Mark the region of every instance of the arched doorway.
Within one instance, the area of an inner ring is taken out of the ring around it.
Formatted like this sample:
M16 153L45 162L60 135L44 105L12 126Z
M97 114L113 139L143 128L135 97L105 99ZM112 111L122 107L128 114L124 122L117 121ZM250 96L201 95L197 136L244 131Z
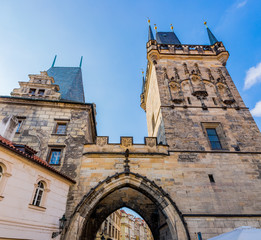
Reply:
M101 182L84 197L75 210L73 215L70 220L69 225L64 231L63 234L62 239L67 240L94 240L97 232L101 224L106 218L108 216L116 210L122 207L127 207L132 209L142 216L149 226L152 232L154 240L189 240L190 238L183 218L176 205L164 191L164 190L156 185L155 182L151 181L145 177L138 174L127 172L117 173Z

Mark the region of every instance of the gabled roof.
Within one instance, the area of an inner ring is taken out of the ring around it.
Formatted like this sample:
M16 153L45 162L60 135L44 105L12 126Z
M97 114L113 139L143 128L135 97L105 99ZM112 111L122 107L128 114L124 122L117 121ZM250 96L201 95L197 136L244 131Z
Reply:
M157 43L162 44L171 44L180 45L181 43L174 32L157 32L156 35L156 39Z
M80 67L51 67L51 68L47 70L48 75L54 78L54 80L55 84L59 85L60 89L61 96L61 100L66 100L84 103L85 102L83 84L82 76L82 72Z
M24 157L33 162L43 167L68 180L73 183L75 183L75 181L69 177L62 173L58 171L52 167L45 161L38 157L34 155L32 155L20 150L20 149L15 146L15 144L1 136L0 137L0 146L2 146L18 154L23 157ZM24 145L25 147L34 151L34 150L29 147L25 145Z

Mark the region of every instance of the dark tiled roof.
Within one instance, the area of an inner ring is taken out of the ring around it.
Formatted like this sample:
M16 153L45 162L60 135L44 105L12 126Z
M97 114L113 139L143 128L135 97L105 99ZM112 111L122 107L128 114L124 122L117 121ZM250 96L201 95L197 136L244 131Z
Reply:
M66 100L85 103L83 102L85 102L83 85L81 67L51 67L51 68L47 70L48 75L54 78L55 84L59 85L60 89L61 96L61 100Z
M211 45L215 44L217 41L218 43L218 41L214 35L208 27L207 26L207 31L209 39Z
M157 32L156 35L156 39L157 43L162 44L173 44L180 45L181 43L174 32Z
M75 183L75 181L69 177L62 173L58 171L52 167L45 161L38 157L34 155L28 154L25 152L18 149L15 145L15 144L8 140L0 136L0 145L7 148L16 153L39 165L55 173L72 182L73 183ZM34 151L34 150L29 147L25 145L25 147L30 149Z

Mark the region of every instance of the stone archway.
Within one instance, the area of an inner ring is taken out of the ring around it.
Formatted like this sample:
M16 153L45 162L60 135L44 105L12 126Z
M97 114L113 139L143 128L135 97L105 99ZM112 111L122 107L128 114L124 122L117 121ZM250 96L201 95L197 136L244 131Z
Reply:
M176 205L166 193L152 181L138 174L126 172L117 173L101 182L86 195L83 198L75 210L71 218L68 226L64 231L61 239L68 240L94 240L96 234L101 224L109 214L122 207L129 207L141 215L150 227L155 240L163 239L168 240L191 240L183 218Z

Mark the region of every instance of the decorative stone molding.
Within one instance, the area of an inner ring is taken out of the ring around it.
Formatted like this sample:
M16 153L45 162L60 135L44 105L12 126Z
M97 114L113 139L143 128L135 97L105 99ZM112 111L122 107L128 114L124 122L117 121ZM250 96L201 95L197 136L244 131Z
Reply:
M4 192L8 178L12 176L11 171L12 173L12 163L10 163L7 161L1 158L0 159L0 166L2 167L3 171L2 178L1 176L0 183L0 201L4 199Z
M59 91L59 86L55 84L54 85L54 81L53 77L48 76L47 71L42 71L44 72L40 72L40 74L28 75L30 79L29 82L19 82L20 88L15 89L11 92L11 96L20 97L39 99L58 100L61 98L61 94L57 91Z
M145 145L149 146L150 147L156 147L157 143L157 138L153 137L145 137Z
M124 147L128 147L133 145L133 137L121 137L121 146Z

